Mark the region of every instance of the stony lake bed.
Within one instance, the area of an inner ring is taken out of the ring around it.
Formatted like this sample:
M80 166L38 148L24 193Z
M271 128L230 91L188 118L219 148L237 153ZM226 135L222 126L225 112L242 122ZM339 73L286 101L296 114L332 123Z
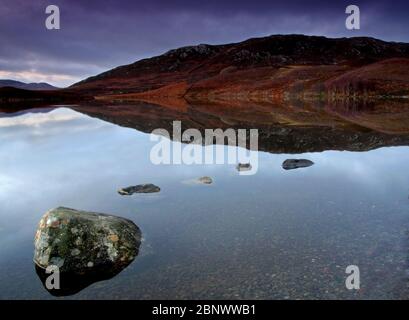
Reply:
M110 119L103 111L63 106L33 109L10 113L0 113L0 281L0 299L59 299L46 290L33 262L35 236L40 219L50 209L63 207L111 215L131 221L140 232L138 250L132 261L113 276L91 281L76 291L66 295L65 299L343 299L408 299L409 215L409 172L406 168L409 148L400 137L383 144L376 132L361 131L362 141L354 140L350 151L332 150L316 138L317 149L310 142L304 149L290 150L288 145L262 145L258 154L258 172L253 175L240 175L241 170L250 169L248 164L198 165L153 165L148 156L153 144L145 127L158 127L156 119L131 125ZM359 265L361 276L361 290L349 290L345 287L346 269L350 265ZM123 189L130 194L125 196L117 192ZM115 243L118 239L108 234Z

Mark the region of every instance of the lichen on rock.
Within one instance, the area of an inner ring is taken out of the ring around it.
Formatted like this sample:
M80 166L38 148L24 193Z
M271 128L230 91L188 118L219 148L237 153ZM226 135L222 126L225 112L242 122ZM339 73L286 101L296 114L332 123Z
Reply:
M48 211L42 218L35 236L35 246L34 261L38 267L45 269L51 265L56 265L60 268L60 272L68 272L76 274L83 274L90 271L102 271L113 272L121 270L134 260L138 254L141 241L141 233L139 229L132 221L119 217L103 214L75 210L62 207Z

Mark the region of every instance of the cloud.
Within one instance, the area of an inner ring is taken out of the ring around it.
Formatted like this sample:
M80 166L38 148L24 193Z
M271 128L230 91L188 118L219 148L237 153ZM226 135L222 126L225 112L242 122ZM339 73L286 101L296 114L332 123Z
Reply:
M49 74L32 71L0 71L0 78L11 79L28 83L33 82L37 82L58 83L62 84L64 83L68 84L74 82L80 81L82 79L79 77L74 77L69 75L63 74Z
M0 70L7 73L13 79L23 79L20 74L30 71L40 81L47 81L59 86L64 86L84 78L117 66L162 53L170 49L186 45L204 43L216 44L240 41L247 38L279 33L283 34L298 33L332 36L358 36L367 35L395 41L408 41L409 22L407 16L409 5L408 1L354 1L361 7L362 21L362 31L352 32L345 29L345 9L349 1L296 1L292 0L282 1L261 0L257 1L231 0L218 1L156 0L97 0L84 1L74 0L56 0L52 2L60 7L61 17L61 30L47 30L44 24L46 16L45 7L50 4L48 0L28 1L1 0L0 18Z
M36 127L43 126L41 125L52 123L66 122L84 118L82 114L69 111L65 111L69 109L62 108L54 110L44 113L26 113L18 116L12 117L0 117L0 128L13 127L17 126Z

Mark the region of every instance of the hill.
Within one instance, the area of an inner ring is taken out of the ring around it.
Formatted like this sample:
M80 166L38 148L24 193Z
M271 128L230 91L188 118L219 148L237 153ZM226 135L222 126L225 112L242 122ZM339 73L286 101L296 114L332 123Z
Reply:
M32 90L54 90L59 89L47 83L42 82L40 83L26 83L18 81L13 80L9 80L5 79L7 80L0 80L0 88L5 87L12 87L17 89Z
M275 35L267 37L250 39L242 42L222 45L210 45L204 44L171 50L165 54L116 68L74 84L70 89L87 95L92 95L104 99L160 99L172 97L183 97L189 100L216 99L276 99L290 96L313 97L325 95L336 96L364 95L369 96L400 96L409 94L409 44L403 43L387 42L371 38L362 37L333 39L324 37L297 35Z

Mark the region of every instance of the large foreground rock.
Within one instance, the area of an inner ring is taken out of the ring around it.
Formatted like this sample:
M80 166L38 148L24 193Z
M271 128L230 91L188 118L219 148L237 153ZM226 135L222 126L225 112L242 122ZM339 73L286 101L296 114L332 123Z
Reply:
M35 238L35 247L34 260L38 274L50 266L57 266L61 274L61 283L66 285L61 292L57 290L52 294L65 295L64 290L67 291L67 285L69 294L79 290L93 282L113 277L131 263L138 254L141 241L141 231L132 221L119 217L103 214L81 211L60 207L47 212L40 221ZM79 286L74 288L71 286Z

